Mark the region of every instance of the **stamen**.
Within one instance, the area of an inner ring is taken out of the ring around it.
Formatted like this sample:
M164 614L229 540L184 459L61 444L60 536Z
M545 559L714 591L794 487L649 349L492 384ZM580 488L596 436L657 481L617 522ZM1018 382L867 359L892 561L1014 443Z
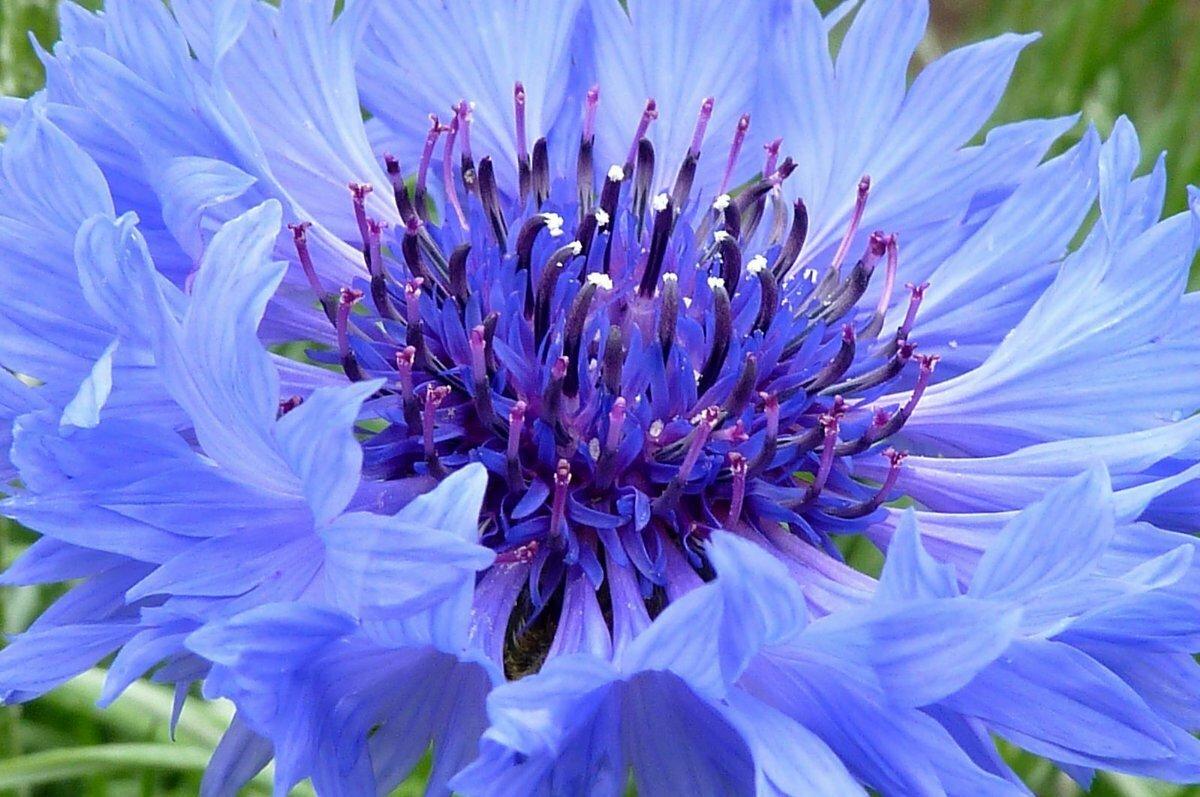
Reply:
M624 350L622 329L618 324L610 325L605 345L604 358L602 365L602 381L608 392L612 395L619 395L621 390L623 366L626 354Z
M882 329L887 311L890 306L898 265L898 242L896 234L887 235L887 261L884 285L874 313L861 335L865 339L873 339L877 337Z
M393 188L394 201L399 215L406 225L416 220L417 216L408 194L407 188L400 170L399 162L390 153L384 156L386 170Z
M444 192L454 212L462 230L469 230L469 225L459 200L453 177L452 160L453 149L461 122L457 114L452 118L447 130L447 135L443 149L442 172Z
M756 255L747 265L747 271L758 278L760 287L760 306L753 328L765 332L769 330L779 306L779 290L777 280L772 270L766 267L767 262L764 256Z
M732 476L731 498L726 523L727 528L733 528L739 523L742 510L745 492L747 473L747 460L743 455L735 451L728 454Z
M863 502L844 507L830 507L825 509L826 514L845 519L855 519L864 517L872 513L884 503L897 482L903 461L908 455L904 452L897 452L894 448L889 448L882 453L890 460L889 469L882 485L872 498Z
M777 138L764 145L765 154L765 163L763 171L763 175L769 175L775 172L778 157L782 142L782 138Z
M570 463L565 459L560 459L556 467L554 478L554 492L551 515L550 533L553 538L559 538L563 535L565 519L565 511L567 492L572 479Z
M844 375L853 363L856 350L856 337L854 329L850 324L844 324L842 330L842 339L838 351L822 370L811 379L803 384L804 389L811 395L818 394L833 384Z
M526 115L525 111L526 95L523 84L519 81L514 85L514 108L516 124L518 178L520 201L523 205L530 190L531 178L531 172L529 156L526 140Z
M349 317L353 307L362 297L362 291L347 288L341 289L335 325L339 354L344 372L351 381L360 381L364 378L356 358L349 345Z
M789 272L801 253L808 233L809 225L809 218L806 206L802 199L797 199L794 205L793 220L787 237L772 268L776 277L781 278Z
M817 472L812 483L807 488L803 501L807 503L813 501L823 490L832 469L839 427L839 420L837 416L830 414L821 416L820 424L824 432L823 448Z
M479 325L470 330L469 337L473 382L474 403L480 422L486 427L492 425L495 420L487 369L487 342L483 325Z
M702 369L697 389L700 396L704 395L713 385L722 371L732 336L732 315L730 298L720 277L709 277L708 283L713 295L714 325L712 344L708 358Z
M325 291L321 284L315 268L307 242L307 232L312 223L306 221L298 224L289 224L288 228L293 232L293 240L302 269L311 288L318 299L326 315L332 323L336 323L337 307L338 300L336 294Z
M476 189L477 177L470 142L470 126L472 119L472 105L462 99L458 104L455 110L462 141L462 152L460 160L461 175L465 189L469 195Z
M366 197L374 190L370 184L350 183L349 188L352 193L354 213L363 246L362 252L365 260L369 260L369 228L365 205Z
M423 278L418 277L405 284L404 288L406 311L406 344L413 347L418 351L421 351L423 342L422 325L419 302L422 292Z
M534 302L534 325L535 341L540 345L549 332L552 300L557 281L567 263L582 252L582 245L576 241L571 242L555 251L542 270Z
M718 194L725 194L734 170L750 124L750 114L743 114L739 119L727 161L727 165L718 190Z
M416 213L421 220L426 220L427 209L426 204L426 178L437 138L444 129L436 115L430 114L431 127L427 135L418 168L414 192L414 201Z
M701 151L701 147L707 128L712 116L714 107L715 99L711 96L703 99L696 123L692 140L688 152L693 157L698 158Z
M594 86L588 90L585 101L583 125L576 169L577 188L579 195L581 216L586 216L591 207L594 196L594 177L593 154L595 121L599 98L599 86ZM585 240L585 246L589 245Z
M858 392L889 381L901 372L914 353L916 346L906 340L899 344L896 351L887 362L875 369L860 376L822 390L820 395L846 394Z
M764 392L759 394L763 406L763 410L766 422L763 447L749 465L749 473L757 474L771 466L777 452L780 415L780 405L778 399L774 394Z
M369 253L367 264L371 278L370 285L373 303L381 317L393 320L401 320L391 301L387 274L382 254L381 238L384 225L370 218L368 224L369 243L367 249Z
M547 140L543 137L534 142L532 154L532 185L536 204L539 210L549 198L551 189L551 182Z
M467 300L469 296L469 288L467 278L467 264L471 249L471 244L465 243L456 247L451 254L448 263L449 286L451 295L455 297L461 309L465 309Z
M886 250L886 238L880 231L871 234L865 255L858 261L847 279L833 294L815 317L826 322L836 321L852 309L866 291L876 265Z
M426 462L431 475L438 479L445 478L446 472L440 461L435 446L435 433L436 411L450 391L448 386L441 385L437 386L430 384L426 390L422 416L423 448Z
M675 273L669 272L662 275L662 281L659 322L658 327L658 336L664 362L668 360L675 338L679 306L678 277Z
M848 228L831 262L830 272L836 274L848 253L849 248L860 224L864 213L869 194L871 182L869 176L865 176L860 179L858 185L855 205Z
M721 277L731 295L736 294L742 268L742 249L731 236L723 231L719 231L715 234L716 246L716 254L721 262Z
M638 223L638 237L642 233L646 203L651 189L654 177L655 159L653 146L648 139L643 138L637 144L637 158L633 192L633 211Z
M525 421L527 406L523 400L516 400L509 412L509 422L506 453L508 479L510 490L516 490L524 487L524 480L521 473L520 456L520 443Z
M628 170L618 165L613 165L608 170L604 184L601 190L599 205L606 218L598 218L602 230L607 228L615 214L620 192L621 184L625 179Z
M405 419L410 430L415 430L417 426L417 407L415 390L413 378L413 368L415 360L416 350L413 346L408 346L396 352L395 358L401 390L401 396Z
M557 444L564 446L571 442L570 437L567 433L561 417L564 380L574 370L571 366L571 360L565 356L559 356L551 367L550 379L543 397L544 417L554 428Z
M925 293L929 286L929 282L924 282L918 285L911 283L905 283L910 292L910 302L904 319L897 333L898 339L906 339L911 331L915 321L917 313Z
M738 379L723 406L724 410L731 415L739 415L752 395L757 382L757 357L753 354L747 354Z
M563 354L572 362L578 362L582 336L592 301L597 289L611 291L613 286L611 279L603 274L593 273L588 275L587 279L572 303L563 332L564 339ZM570 398L577 397L580 388L578 369L572 368L567 373L563 388L564 395Z
M654 99L650 98L646 103L645 108L637 126L626 160L625 171L630 171L635 159L639 142L644 138L650 124L654 120L658 117L657 105Z
M277 419L282 417L303 404L304 399L301 396L293 395L279 402L277 413Z
M659 194L654 201L655 214L651 234L651 241L643 273L638 290L639 295L645 298L652 296L662 269L674 221L674 214L670 197L665 194Z
M499 191L497 186L492 159L488 156L483 158L479 165L478 184L480 199L491 224L496 241L502 252L507 250L507 225L503 214Z
M611 454L616 452L619 447L626 415L627 402L624 397L617 396L609 413L609 426L606 437L605 446L605 451Z

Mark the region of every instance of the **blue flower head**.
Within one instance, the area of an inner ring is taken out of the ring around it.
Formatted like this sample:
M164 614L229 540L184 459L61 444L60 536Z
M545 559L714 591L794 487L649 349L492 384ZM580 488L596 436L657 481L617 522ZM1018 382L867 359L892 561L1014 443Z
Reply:
M9 514L44 535L4 576L9 584L84 579L0 654L0 696L33 698L115 651L105 701L141 675L233 700L239 713L208 770L206 793L230 794L274 757L279 792L308 777L321 793L370 794L395 784L433 744L432 793L620 794L631 769L641 794L1014 794L1024 789L989 741L994 733L1058 762L1082 782L1098 767L1184 781L1198 777L1194 546L1200 358L1195 302L1183 291L1200 224L1196 210L1163 220L1164 166L1135 178L1140 143L1126 119L1047 161L1044 156L1075 119L1015 122L968 144L990 116L1028 36L1007 35L947 54L907 84L906 69L927 21L922 1L846 3L824 18L810 2L424 2L415 4L291 2L114 0L98 15L67 5L42 94L0 106L11 132L2 152L0 384ZM863 534L888 555L878 580L848 566L837 542ZM267 345L306 340L306 363L268 352ZM1100 217L1073 252L1070 244L1097 202ZM827 39L845 25L836 59Z

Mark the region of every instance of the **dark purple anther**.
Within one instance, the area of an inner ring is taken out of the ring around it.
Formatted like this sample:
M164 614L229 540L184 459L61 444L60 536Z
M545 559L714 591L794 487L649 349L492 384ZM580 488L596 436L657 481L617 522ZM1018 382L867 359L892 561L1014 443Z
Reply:
M663 265L675 217L674 210L669 196L664 193L657 196L652 204L655 214L651 234L650 246L638 290L639 295L645 298L651 297L658 282Z
M756 475L770 467L777 451L780 416L780 405L778 399L774 394L764 392L759 394L762 403L765 420L765 431L763 447L748 467L750 473Z
M503 213L500 195L496 182L493 164L490 156L483 158L479 165L478 178L478 186L481 202L488 216L496 241L502 252L507 249L507 226Z
M789 273L802 251L809 230L809 217L806 205L802 199L797 199L794 205L792 224L787 237L772 268L773 272L777 279L783 278Z
M854 328L849 324L844 324L842 330L842 336L839 350L820 372L803 385L806 391L811 394L817 394L830 386L843 376L853 363L856 350L856 336Z
M452 252L448 260L448 274L450 294L456 299L461 309L465 309L467 300L469 296L469 289L467 277L467 265L472 246L468 242L457 246Z
M765 332L769 330L779 307L779 292L778 281L772 270L767 267L765 258L757 254L747 265L747 272L758 278L760 289L760 301L759 310L754 323L754 329Z
M713 386L723 369L732 337L732 313L730 299L722 279L718 277L709 277L708 282L713 298L714 323L712 341L709 355L701 371L697 388L699 395L703 396Z
M537 208L540 209L550 196L551 186L550 166L548 151L548 141L543 137L535 141L531 155L532 187Z
M617 397L609 413L609 423L604 450L611 454L618 450L622 436L623 427L625 422L627 402L624 397Z
M740 414L753 394L757 383L757 357L753 354L747 354L737 380L723 406L723 410L733 416Z
M618 395L621 390L623 368L626 354L624 349L622 328L614 323L609 329L605 345L601 376L602 382L610 395Z
M601 229L607 228L611 223L615 213L620 194L621 186L627 175L627 170L614 164L608 171L600 195L599 206L605 217L599 219Z
M418 218L409 196L406 184L400 170L400 164L396 158L389 154L384 156L385 166L390 181L393 188L394 201L398 212L403 222L407 224Z
M649 98L646 103L644 110L637 127L628 153L625 165L625 171L629 173L634 163L639 143L645 136L651 122L659 117L655 99Z
M728 187L747 134L750 124L750 114L743 114L739 119L730 150L725 171L717 193L724 194Z
M277 419L287 414L301 405L305 399L298 395L293 395L279 402L277 413Z
M413 375L413 369L415 361L416 349L410 345L396 352L395 359L400 387L400 391L405 420L410 431L415 430L419 423L418 412Z
M569 309L563 332L563 355L573 363L578 362L583 332L594 296L598 290L610 291L614 288L612 281L606 274L590 273ZM570 368L566 374L563 389L564 395L571 399L578 396L580 386L578 368Z
M716 255L721 263L720 273L728 291L732 295L736 294L743 266L741 248L729 234L723 231L719 231L714 234Z
M553 253L542 270L534 299L534 337L539 346L550 330L550 315L553 296L557 281L569 261L581 253L583 247L577 242L570 242Z
M651 190L654 177L655 163L654 147L648 139L643 138L638 143L637 149L636 170L634 174L632 198L634 214L638 222L638 235L640 238L643 228L646 204Z

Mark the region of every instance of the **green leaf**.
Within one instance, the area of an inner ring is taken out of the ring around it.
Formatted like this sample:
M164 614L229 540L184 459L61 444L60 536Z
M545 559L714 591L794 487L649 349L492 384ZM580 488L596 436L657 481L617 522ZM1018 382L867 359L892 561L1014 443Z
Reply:
M203 772L211 752L205 748L173 744L135 743L119 743L84 747L62 748L19 756L0 762L0 789L13 789L94 776L145 770L161 770L181 772Z

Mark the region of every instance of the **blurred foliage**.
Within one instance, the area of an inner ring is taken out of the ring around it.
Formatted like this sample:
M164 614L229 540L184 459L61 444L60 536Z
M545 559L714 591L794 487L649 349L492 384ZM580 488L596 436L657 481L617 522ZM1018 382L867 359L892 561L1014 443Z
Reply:
M933 25L917 56L926 63L960 44L1009 30L1041 30L1045 37L1026 51L995 121L1070 114L1080 110L1105 133L1119 114L1128 114L1141 132L1147 166L1160 150L1168 150L1171 180L1167 202L1173 211L1184 208L1186 183L1200 183L1200 3L1195 0L933 0ZM158 685L140 682L105 712L94 706L104 672L94 669L44 698L22 707L0 707L0 794L27 797L152 797L195 794L202 768L230 715L227 706L190 699L172 742L167 733L173 694ZM28 39L31 31L45 47L56 39L52 0L0 0L0 91L19 96L36 90L44 76ZM1038 796L1061 797L1081 794L1061 772L1034 756L1006 748L1006 755ZM26 588L0 591L0 627L9 634L25 627L58 590ZM1101 775L1089 793L1098 797L1200 797L1200 787L1180 788L1130 778ZM0 563L9 563L31 538L0 520ZM847 551L868 570L879 567L877 550ZM420 794L421 772L396 792L404 796ZM254 782L247 793L269 794L269 771ZM95 9L101 0L87 0L81 4ZM824 8L838 0L821 0Z

